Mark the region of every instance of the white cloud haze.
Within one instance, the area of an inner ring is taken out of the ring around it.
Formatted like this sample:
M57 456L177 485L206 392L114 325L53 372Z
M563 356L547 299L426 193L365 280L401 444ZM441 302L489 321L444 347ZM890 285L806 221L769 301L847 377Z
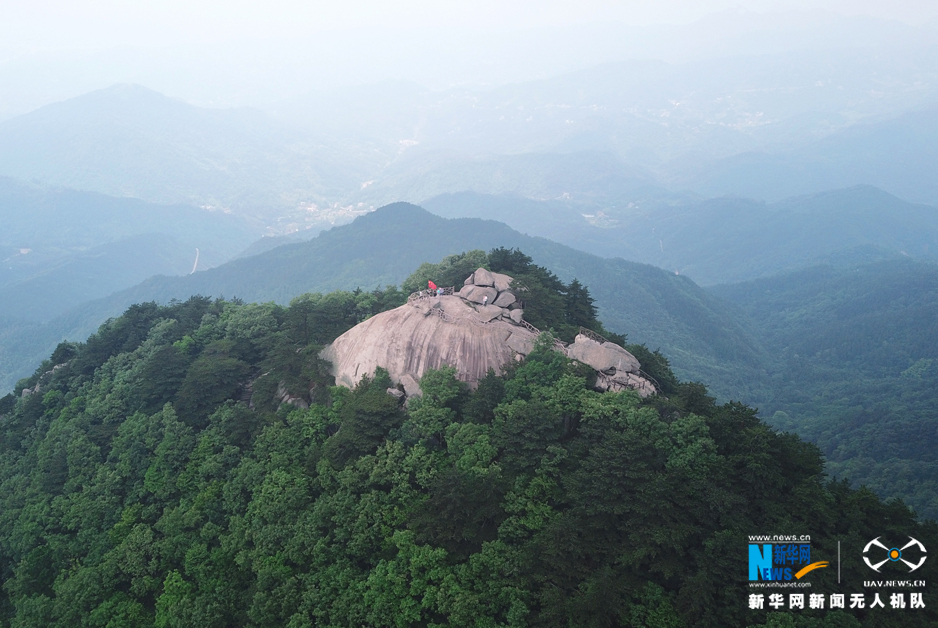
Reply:
M334 29L387 28L393 29L452 28L487 30L506 30L614 20L627 24L642 25L659 23L684 24L714 12L737 8L757 12L773 12L795 10L826 10L847 15L866 15L918 24L938 17L938 3L922 0L793 0L670 0L665 2L650 0L585 0L575 3L553 0L541 1L481 0L442 3L430 0L357 0L349 2L303 2L295 0L277 0L266 2L235 0L147 0L140 2L109 0L6 0L0 7L0 38L8 49L111 46L133 44L149 45L216 42L247 38L294 38Z
M118 82L135 82L200 105L263 105L310 90L396 79L415 81L436 89L457 85L491 85L540 78L604 62L635 58L655 58L669 61L825 47L929 45L934 39L938 3L920 0L740 0L586 0L575 3L560 1L479 0L452 2L426 0L327 2L216 0L145 0L140 3L114 0L6 0L0 4L0 119Z

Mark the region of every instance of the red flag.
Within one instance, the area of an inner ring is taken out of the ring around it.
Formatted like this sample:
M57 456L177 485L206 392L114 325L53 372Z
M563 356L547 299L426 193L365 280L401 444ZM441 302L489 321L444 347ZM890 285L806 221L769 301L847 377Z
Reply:
M429 289L433 290L437 290L437 285L432 281L428 281L428 283Z

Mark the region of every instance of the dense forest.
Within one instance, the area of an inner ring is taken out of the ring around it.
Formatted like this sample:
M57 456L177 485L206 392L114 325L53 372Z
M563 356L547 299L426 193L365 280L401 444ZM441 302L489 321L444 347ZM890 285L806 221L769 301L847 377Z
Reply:
M938 331L934 314L938 306L938 266L909 259L860 265L821 266L771 278L714 288L716 294L739 306L777 362L769 376L752 387L751 397L774 428L793 431L820 446L828 461L829 474L848 478L856 485L865 484L879 494L900 497L923 516L938 519Z
M810 534L817 555L834 556L838 542L856 551L876 535L915 536L928 547L938 547L938 526L917 520L905 505L826 479L821 451L793 435L776 432L740 403L717 404L702 384L678 381L661 355L640 345L627 345L659 383L662 394L643 399L633 392L599 393L591 389L594 372L552 350L549 337L523 362L488 376L470 391L446 368L424 375L421 395L401 404L381 370L352 390L332 386L328 365L317 357L321 347L362 320L403 303L408 290L431 277L441 285L464 278L473 263L513 275L528 288L531 320L563 337L578 323L602 331L591 295L579 282L565 283L516 250L472 252L419 268L400 288L302 295L286 306L197 297L163 306L143 302L108 322L84 343L62 343L37 372L0 403L0 627L347 626L644 626L657 628L762 626L813 628L934 626L938 606L901 613L888 608L784 613L748 609L747 534ZM841 586L833 569L820 569L812 583L821 591L855 593L868 572L855 556L844 562ZM934 580L934 560L918 572Z

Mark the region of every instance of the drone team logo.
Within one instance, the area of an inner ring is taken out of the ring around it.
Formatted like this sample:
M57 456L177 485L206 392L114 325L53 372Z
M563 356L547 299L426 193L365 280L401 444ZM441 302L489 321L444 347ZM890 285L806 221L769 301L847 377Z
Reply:
M890 547L880 542L880 536L869 542L863 550L863 560L870 568L879 573L881 568L889 562L898 563L904 563L908 568L909 572L913 572L923 565L927 557L924 545L914 537L909 537L910 541L901 547ZM883 558L882 550L885 550L885 558ZM875 556L872 560L869 555Z

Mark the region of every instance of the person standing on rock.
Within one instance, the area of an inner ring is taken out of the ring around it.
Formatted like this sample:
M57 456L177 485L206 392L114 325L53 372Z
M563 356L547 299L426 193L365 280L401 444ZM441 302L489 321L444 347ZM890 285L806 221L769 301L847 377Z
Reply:
M482 304L484 308L487 304L488 300L488 295L485 295L484 294Z

